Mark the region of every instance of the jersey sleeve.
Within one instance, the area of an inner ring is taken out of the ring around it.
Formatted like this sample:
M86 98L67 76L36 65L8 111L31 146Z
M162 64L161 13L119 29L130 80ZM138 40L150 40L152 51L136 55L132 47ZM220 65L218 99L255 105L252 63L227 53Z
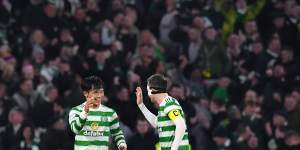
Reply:
M173 101L170 101L166 103L164 109L164 113L168 115L170 111L175 110L181 110L181 109L180 105Z
M75 107L73 108L72 108L69 114L69 122L71 130L76 134L78 134L80 132L84 125L86 121L87 115L85 112L76 107Z
M113 113L110 123L110 131L118 147L122 145L125 145L126 147L126 144L124 136L122 131L120 127L119 120L116 112L113 112Z

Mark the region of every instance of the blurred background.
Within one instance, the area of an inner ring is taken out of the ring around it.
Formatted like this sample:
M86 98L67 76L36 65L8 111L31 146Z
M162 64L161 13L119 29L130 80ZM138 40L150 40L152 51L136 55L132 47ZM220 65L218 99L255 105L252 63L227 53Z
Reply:
M128 146L128 150L150 150L159 149L157 132L144 119L137 107L135 100L135 89L138 84L145 88L146 78L155 73L164 74L170 80L169 91L170 95L178 99L185 113L192 150L299 150L300 140L300 22L300 0L0 0L0 150L72 150L74 137L69 128L68 115L70 109L84 102L79 86L83 78L90 75L100 76L104 80L106 97L103 103L112 108L118 113ZM155 113L156 109L145 96L145 104ZM111 149L115 149L112 143Z

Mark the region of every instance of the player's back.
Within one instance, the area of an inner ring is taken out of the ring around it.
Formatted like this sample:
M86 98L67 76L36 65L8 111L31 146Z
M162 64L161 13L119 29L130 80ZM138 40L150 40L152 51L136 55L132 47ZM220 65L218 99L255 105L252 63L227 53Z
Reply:
M162 150L170 150L172 145L172 141L174 140L175 136L175 131L176 127L173 121L168 117L168 113L172 110L179 110L180 115L183 117L184 117L184 113L179 103L176 99L169 96L160 104L158 114L158 123L159 139L160 145ZM178 150L189 150L189 145L188 134L186 130L185 133L181 142L179 145L179 146Z

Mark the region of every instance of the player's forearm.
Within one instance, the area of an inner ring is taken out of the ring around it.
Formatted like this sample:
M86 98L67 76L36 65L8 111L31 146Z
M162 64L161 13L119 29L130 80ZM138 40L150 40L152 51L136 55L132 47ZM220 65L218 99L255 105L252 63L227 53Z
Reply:
M121 129L119 128L117 129L112 129L111 133L112 131L112 135L114 139L114 141L115 141L117 146L119 147L123 145L123 146L128 147L126 145L125 138Z
M185 133L186 128L187 128L184 120L181 116L180 118L178 118L175 120L174 121L176 127L175 132L175 137L173 143L172 141L172 145L171 150L177 150L181 141L182 141L183 137Z
M157 117L147 109L147 107L142 103L138 105L139 108L142 112L145 117L151 125L155 128L157 127Z
M82 111L79 115L75 113L71 112L70 115L69 124L70 122L71 130L76 134L78 134L81 130L83 127L87 117L87 113L84 111Z
M110 132L112 135L119 149L121 148L119 147L125 147L126 149L127 145L126 144L124 135L120 127L119 119L118 118L116 113L114 113L112 121L110 123Z

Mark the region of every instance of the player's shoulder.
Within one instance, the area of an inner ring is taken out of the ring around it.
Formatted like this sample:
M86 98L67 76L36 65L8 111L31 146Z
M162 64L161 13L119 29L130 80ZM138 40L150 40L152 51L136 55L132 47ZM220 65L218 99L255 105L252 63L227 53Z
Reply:
M81 104L76 106L72 108L71 107L71 111L77 111L81 112L84 106L84 103Z
M116 111L114 109L107 106L101 104L101 110L105 112L109 112L114 113Z
M168 96L165 100L164 106L165 104L165 106L174 105L179 105L178 101L174 98L170 96Z
M170 96L168 96L163 103L160 108L160 110L165 112L166 113L170 112L172 110L180 110L182 109L178 101L174 98Z

